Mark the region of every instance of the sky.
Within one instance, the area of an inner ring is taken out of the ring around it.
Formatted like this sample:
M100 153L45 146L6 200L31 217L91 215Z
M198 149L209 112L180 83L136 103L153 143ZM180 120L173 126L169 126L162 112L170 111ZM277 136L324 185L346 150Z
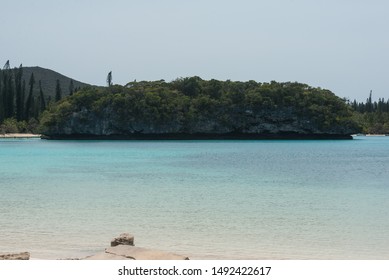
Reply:
M173 80L180 77L198 76L205 79L269 82L273 80L280 82L295 81L331 90L340 97L365 101L372 89L374 99L389 97L389 1L385 0L109 0L22 0L16 1L0 0L1 13L0 20L0 64L10 60L11 66L38 66L54 70L79 81L97 85L105 85L108 72L112 71L113 83L123 85L134 80Z

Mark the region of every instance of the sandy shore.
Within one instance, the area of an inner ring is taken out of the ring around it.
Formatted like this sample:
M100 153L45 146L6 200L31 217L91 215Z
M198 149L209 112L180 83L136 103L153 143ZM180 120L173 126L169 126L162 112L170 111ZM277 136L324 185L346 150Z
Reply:
M40 134L36 134L22 133L12 133L8 134L0 134L0 138L40 138L41 136Z

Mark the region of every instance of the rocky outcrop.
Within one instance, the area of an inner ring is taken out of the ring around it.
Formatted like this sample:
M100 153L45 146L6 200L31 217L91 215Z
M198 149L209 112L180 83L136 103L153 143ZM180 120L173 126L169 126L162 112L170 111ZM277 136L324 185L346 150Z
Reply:
M111 242L111 247L104 250L104 252L98 253L94 255L86 257L85 260L189 260L189 258L178 254L151 249L143 248L134 246L134 236L127 233L123 233L118 237L114 238Z
M43 133L43 138L52 139L88 139L92 138L99 139L351 139L351 135L357 131L354 125L340 124L333 124L327 127L322 127L310 118L298 115L292 110L278 110L254 112L247 111L237 115L232 115L228 121L222 120L216 115L205 118L194 119L189 122L180 122L176 119L166 123L155 123L142 120L120 121L120 117L108 108L98 114L85 109L78 112L74 112L61 123L51 127Z
M0 252L0 260L29 260L30 258L30 253L28 252L22 252L20 253L11 253L1 254Z
M123 233L118 237L114 238L111 242L111 247L114 247L120 245L125 245L134 246L134 236L127 233Z
M329 91L298 83L269 83L218 81L205 81L197 77L167 83L163 82L135 82L125 87L118 86L106 89L86 89L53 105L41 117L41 131L48 139L85 138L113 139L273 139L351 138L351 134L358 132L359 128L352 116L352 110L344 101Z

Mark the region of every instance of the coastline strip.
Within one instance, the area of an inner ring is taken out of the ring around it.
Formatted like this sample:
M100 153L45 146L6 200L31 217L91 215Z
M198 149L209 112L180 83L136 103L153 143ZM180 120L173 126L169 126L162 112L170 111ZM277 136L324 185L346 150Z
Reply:
M153 134L147 133L113 134L104 135L84 134L43 134L41 138L49 140L352 140L353 136L346 134L331 134L305 133L284 132L280 133L203 133L157 133Z
M8 134L0 134L0 138L41 138L41 135L39 134L22 133L10 133Z

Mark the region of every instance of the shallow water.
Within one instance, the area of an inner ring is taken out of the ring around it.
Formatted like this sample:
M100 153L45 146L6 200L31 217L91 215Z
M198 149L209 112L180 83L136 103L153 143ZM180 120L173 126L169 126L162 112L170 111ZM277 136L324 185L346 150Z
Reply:
M58 141L11 139L0 139L0 251L30 251L32 258L49 258L81 257L103 250L112 238L123 232L134 233L136 246L161 249L187 255L193 259L389 259L389 137L359 137L350 141L118 141Z

